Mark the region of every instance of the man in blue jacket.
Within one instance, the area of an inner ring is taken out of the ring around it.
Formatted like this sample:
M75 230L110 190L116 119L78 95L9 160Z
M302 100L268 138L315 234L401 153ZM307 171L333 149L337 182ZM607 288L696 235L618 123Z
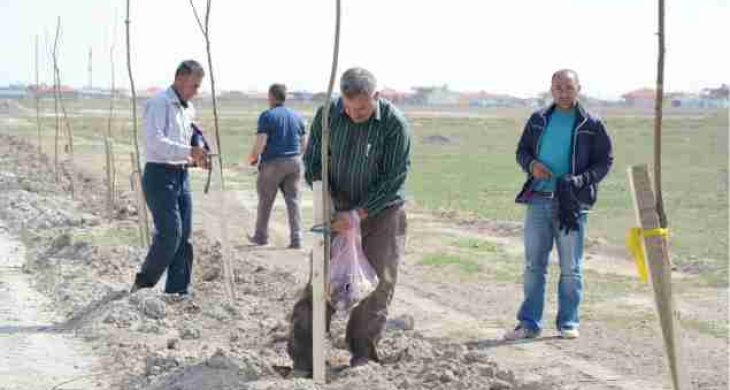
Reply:
M558 309L556 325L561 337L572 339L579 337L579 307L582 297L582 275L583 245L587 220L586 214L596 201L598 183L606 176L612 166L613 158L611 141L601 120L587 112L578 101L580 86L578 75L574 70L564 69L553 73L551 89L554 103L545 109L533 113L526 124L517 149L517 162L527 174L527 180L515 201L527 205L524 233L525 254L524 285L524 299L517 316L519 323L516 328L505 335L506 341L537 337L543 327L542 319L545 297L545 287L548 261L553 245L557 246L560 268L560 276L558 290ZM579 211L566 227L566 205L559 202L557 198L574 200Z

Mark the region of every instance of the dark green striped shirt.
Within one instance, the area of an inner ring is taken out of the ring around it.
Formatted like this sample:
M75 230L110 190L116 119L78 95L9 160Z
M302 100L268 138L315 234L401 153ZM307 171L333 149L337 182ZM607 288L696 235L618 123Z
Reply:
M410 135L407 121L402 113L389 102L383 99L378 99L375 113L367 122L356 124L345 114L342 99L338 99L331 107L330 185L334 206L339 211L364 208L370 216L374 216L389 206L404 202L404 186L410 166ZM304 158L305 168L305 179L311 185L313 181L321 180L321 163L322 107L319 107L312 123L309 141Z

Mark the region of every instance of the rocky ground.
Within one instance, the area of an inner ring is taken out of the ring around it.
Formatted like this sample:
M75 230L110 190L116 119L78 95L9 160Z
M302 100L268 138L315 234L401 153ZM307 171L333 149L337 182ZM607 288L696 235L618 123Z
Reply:
M293 272L265 262L252 260L245 248L231 249L234 271L235 301L228 300L223 287L220 243L199 230L194 233L196 251L194 300L180 301L153 289L128 294L129 284L145 253L139 246L122 242L125 235L134 237L136 209L129 193L121 198L113 219L104 217L103 183L81 175L77 181L77 200L69 199L67 173L57 185L50 163L44 156L39 159L35 147L2 135L0 144L0 218L27 247L27 258L23 270L33 278L35 287L52 298L54 308L65 319L49 327L55 332L66 333L90 343L97 361L95 372L88 372L78 378L91 386L138 389L302 389L315 387L310 379L290 377L290 361L285 352L285 340L288 329L287 317L291 306L305 281ZM541 388L539 383L519 384L510 370L501 369L486 352L468 349L464 344L428 339L412 328L412 318L398 318L391 320L381 344L382 363L353 369L347 367L348 354L344 344L344 321L340 318L333 323L326 389L486 389ZM282 251L282 256L304 257L300 251Z

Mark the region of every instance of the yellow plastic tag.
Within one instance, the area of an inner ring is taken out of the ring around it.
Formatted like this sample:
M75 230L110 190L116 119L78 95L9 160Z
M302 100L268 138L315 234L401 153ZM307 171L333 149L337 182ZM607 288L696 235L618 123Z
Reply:
M638 228L631 228L628 233L627 238L627 247L633 257L634 257L639 277L644 284L648 283L649 278L649 274L644 246L644 238L655 237L661 237L668 238L669 234L668 229L660 228L645 230Z

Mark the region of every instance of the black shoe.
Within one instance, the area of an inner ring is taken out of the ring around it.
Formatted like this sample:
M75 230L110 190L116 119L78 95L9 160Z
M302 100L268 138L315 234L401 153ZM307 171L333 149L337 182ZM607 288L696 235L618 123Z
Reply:
M302 249L302 245L301 242L291 242L289 246L288 245L288 249Z
M247 234L247 238L250 244L256 246L267 246L269 242L261 240L257 240L254 236L248 235Z
M359 367L361 366L365 366L369 363L369 359L367 357L361 356L359 357L352 357L350 361L350 367L353 368Z

